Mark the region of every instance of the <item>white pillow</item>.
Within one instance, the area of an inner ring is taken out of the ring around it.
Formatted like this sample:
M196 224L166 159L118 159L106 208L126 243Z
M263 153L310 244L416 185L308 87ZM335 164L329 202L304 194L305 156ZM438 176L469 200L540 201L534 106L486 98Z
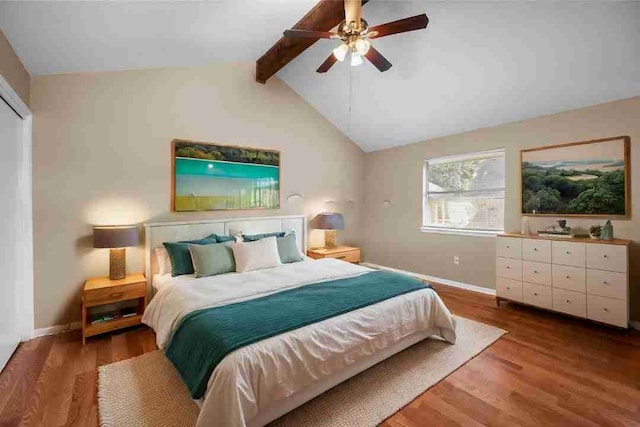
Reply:
M171 263L170 258L166 249L163 247L161 248L157 248L154 250L158 266L158 274L163 275L172 272L172 267Z
M252 242L238 242L231 245L234 255L236 266L236 272L244 272L274 267L282 265L278 250L276 237L270 237Z

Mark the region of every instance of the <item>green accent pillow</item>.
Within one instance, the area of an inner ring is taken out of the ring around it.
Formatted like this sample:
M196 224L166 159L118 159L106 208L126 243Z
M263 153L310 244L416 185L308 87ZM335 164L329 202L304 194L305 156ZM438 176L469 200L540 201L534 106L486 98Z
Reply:
M188 241L172 242L164 242L163 244L166 249L170 259L172 267L172 277L188 274L193 274L194 270L190 252L189 249L189 244L206 245L217 243L215 233L202 239Z
M302 256L301 256L297 246L295 237L295 233L290 233L283 237L277 237L277 245L280 259L283 264L288 263L298 262L303 260Z
M250 235L242 235L243 241L248 242L250 242L260 240L264 238L271 237L275 237L279 238L284 237L286 233L284 232L272 232L274 233L269 233Z
M218 243L233 242L237 241L235 240L237 239L233 236L222 236L216 235L216 239Z
M189 249L192 259L196 278L212 276L231 272L235 272L236 268L233 251L229 244L225 243L218 243L206 245L189 244Z

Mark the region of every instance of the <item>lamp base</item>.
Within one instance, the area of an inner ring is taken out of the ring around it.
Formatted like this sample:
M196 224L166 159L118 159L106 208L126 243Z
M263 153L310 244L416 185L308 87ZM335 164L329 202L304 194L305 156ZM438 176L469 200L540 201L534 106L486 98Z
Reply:
M325 248L331 249L336 247L336 234L337 236L336 230L326 230L325 233Z
M115 280L124 279L126 276L126 248L119 248L117 249L110 249L110 265L109 280Z

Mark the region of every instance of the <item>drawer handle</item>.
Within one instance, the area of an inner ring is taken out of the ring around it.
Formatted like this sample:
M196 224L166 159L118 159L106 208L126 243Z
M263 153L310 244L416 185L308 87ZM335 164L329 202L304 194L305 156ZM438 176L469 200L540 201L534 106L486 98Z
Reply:
M603 308L603 311L608 312L609 312L609 309L607 308Z
M534 274L538 274L540 273L536 270L534 270Z
M538 293L536 292L534 292L534 296L538 296Z
M606 254L604 254L604 258L608 258L608 255Z
M508 249L510 249L510 246L508 245L505 247Z
M109 296L112 298L119 298L123 296L125 294L122 292L117 292L119 293L114 293Z
M510 266L505 267L508 269L510 269Z
M567 274L566 279L570 279L570 276L568 275Z
M534 251L538 251L538 248L534 248Z
M567 299L566 302L567 303L571 303L571 301Z
M566 255L567 253L569 256L570 252L571 251L566 251Z
M608 285L608 282L607 281L603 281L604 286L605 285Z
M508 285L507 288L507 290L510 290L511 289Z

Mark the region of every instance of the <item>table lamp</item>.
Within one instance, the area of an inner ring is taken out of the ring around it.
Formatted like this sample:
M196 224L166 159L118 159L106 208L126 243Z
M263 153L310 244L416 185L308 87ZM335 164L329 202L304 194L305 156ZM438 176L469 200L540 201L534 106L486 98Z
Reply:
M342 215L338 213L333 213L328 212L324 213L320 213L314 218L315 228L325 230L325 248L336 248L336 230L344 229L344 220Z
M109 278L112 280L122 279L126 277L126 247L139 245L139 234L137 226L101 226L93 228L93 248L110 248L110 254Z

